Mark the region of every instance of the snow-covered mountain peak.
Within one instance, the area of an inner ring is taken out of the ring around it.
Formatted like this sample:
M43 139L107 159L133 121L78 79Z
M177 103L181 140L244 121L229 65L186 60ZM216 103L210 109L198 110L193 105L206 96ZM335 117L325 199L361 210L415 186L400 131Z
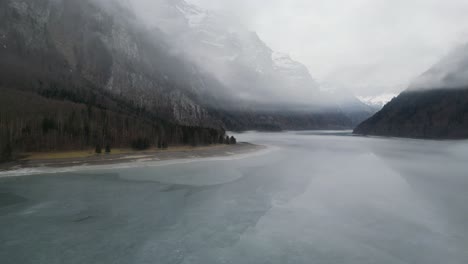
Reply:
M376 96L358 96L358 98L359 100L367 105L374 107L381 108L384 106L394 98L398 96L398 94L388 93L384 94L383 94Z

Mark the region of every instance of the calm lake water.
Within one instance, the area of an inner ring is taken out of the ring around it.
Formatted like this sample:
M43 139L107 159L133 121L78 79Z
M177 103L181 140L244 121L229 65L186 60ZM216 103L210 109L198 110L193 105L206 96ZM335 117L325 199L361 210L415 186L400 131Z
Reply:
M354 137L347 133L321 132L292 132L288 133L245 133L237 136L239 140L270 146L269 150L256 155L235 159L215 159L153 167L102 169L0 179L0 263L4 264L143 263L328 263L332 264L347 263L409 263L413 264L468 263L468 141L432 141Z

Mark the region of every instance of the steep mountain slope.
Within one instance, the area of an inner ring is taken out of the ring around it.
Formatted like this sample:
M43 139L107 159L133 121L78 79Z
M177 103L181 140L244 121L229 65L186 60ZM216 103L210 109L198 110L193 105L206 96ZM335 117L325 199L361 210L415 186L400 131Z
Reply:
M417 79L413 83L408 89L390 102L378 113L358 126L354 132L358 134L421 138L453 139L468 138L468 44L460 47L448 55L437 64Z
M179 144L186 142L191 138L208 143L224 133L222 123L211 115L197 100L204 95L203 86L208 83L213 87L220 84L199 72L196 67L167 52L169 46L163 41L161 32L141 30L130 12L118 5L104 5L88 0L81 1L69 0L36 0L32 1L10 0L0 0L0 87L2 98L0 109L0 150L7 148L22 151L75 148L107 143L117 146L129 146L134 140L145 140L155 145L159 142Z
M147 23L167 33L175 51L182 54L203 69L222 83L230 95L230 101L224 103L221 110L246 116L253 116L257 112L268 115L273 121L279 113L278 109L288 112L288 116L294 119L294 113L298 112L298 117L308 113L314 120L313 114L324 115L330 114L328 120L333 127L351 127L355 119L359 122L371 115L367 107L350 94L338 98L329 94L321 92L317 83L304 65L292 59L286 54L275 52L264 43L255 32L251 32L235 19L227 15L201 9L182 0L173 1L165 0L157 0L149 2L142 0L136 5L137 11ZM299 117L297 126L283 126L287 129L305 127ZM319 125L308 128L321 128ZM276 120L276 124L281 124L280 120ZM213 90L214 95L220 91ZM342 114L340 119L334 118ZM364 118L356 118L363 114ZM258 120L263 118L259 116Z
M317 85L304 65L292 60L288 56L274 52L261 40L257 34L246 29L234 19L228 16L201 9L182 0L173 1L165 0L156 0L151 2L150 7L138 3L136 7L144 10L137 10L137 14L143 14L143 18L148 24L165 32L172 44L174 51L181 53L206 71L220 80L236 99L247 100L264 103L278 103L280 97L292 104L297 103L290 95L298 91L305 94L308 101L301 101L310 104L314 103L316 98L306 96L317 91Z
M168 53L169 47L164 41L160 33L154 30L150 32L144 31L131 19L132 14L116 5L111 11L102 6L98 6L92 1L74 1L70 0L50 1L46 0L24 1L14 1L2 0L2 13L0 29L4 48L0 51L2 56L0 64L3 84L15 87L22 86L28 89L46 89L54 84L70 90L77 89L71 86L92 86L102 88L126 99L136 106L161 114L163 118L187 125L195 125L214 126L218 125L196 101L196 95L203 92L203 83L212 82L209 78L199 73L194 66L188 65L182 60ZM29 75L28 78L18 78L14 75Z

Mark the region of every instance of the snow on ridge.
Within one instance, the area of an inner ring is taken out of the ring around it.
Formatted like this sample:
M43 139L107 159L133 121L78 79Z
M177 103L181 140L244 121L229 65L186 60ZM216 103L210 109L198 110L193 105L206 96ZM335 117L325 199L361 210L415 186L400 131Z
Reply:
M194 5L189 4L184 1L180 4L177 4L176 7L179 12L183 14L187 21L189 26L193 28L199 26L204 20L207 16L208 15L206 11Z
M290 81L296 82L300 82L309 81L315 85L313 86L319 87L311 75L307 67L301 63L294 60L286 53L277 52L273 51L271 56L275 69L287 74Z
M222 48L226 47L221 43L218 43L204 40L203 40L200 42L206 45L218 48Z
M289 55L285 53L277 52L273 52L272 55L272 59L276 67L281 68L291 69L295 69L300 67L300 64L297 62L291 59Z
M375 106L382 107L392 100L394 98L398 96L398 94L388 93L384 94L383 94L376 96L357 96L358 99L362 102L366 104L371 106Z

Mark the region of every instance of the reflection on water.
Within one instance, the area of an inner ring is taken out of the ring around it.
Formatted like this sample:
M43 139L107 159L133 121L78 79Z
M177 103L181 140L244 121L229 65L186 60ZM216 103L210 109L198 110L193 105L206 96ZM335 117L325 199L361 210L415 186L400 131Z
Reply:
M262 155L230 160L214 160L155 167L133 168L0 179L0 259L5 263L255 263L468 263L468 166L468 141L432 141L354 137L347 132L289 132L285 133L247 133L236 135L240 140L272 146L274 150Z

